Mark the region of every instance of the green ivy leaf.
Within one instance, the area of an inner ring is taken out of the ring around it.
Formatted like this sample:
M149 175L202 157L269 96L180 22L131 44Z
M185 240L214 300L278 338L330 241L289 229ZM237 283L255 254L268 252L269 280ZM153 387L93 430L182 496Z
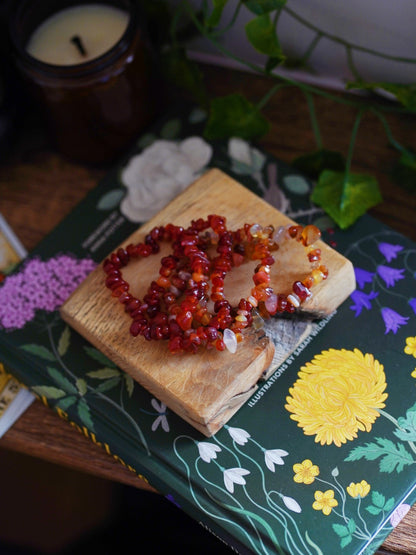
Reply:
M211 106L209 118L204 131L205 138L209 140L235 137L239 137L248 140L265 135L269 129L269 124L265 117L242 95L238 93L234 93L223 97L214 98L211 102Z
M312 193L311 200L322 207L342 229L347 229L351 225L370 208L382 201L381 194L378 187L378 182L374 176L349 173L346 181L346 175L342 172L336 172L329 170L324 170L319 177L317 184Z
M339 172L343 172L345 169L345 160L341 153L325 149L320 149L311 153L300 156L296 158L292 161L292 166L313 179L317 179L324 170L330 170Z
M60 337L58 344L58 352L61 357L65 355L69 347L70 343L70 330L68 326L65 326L65 327Z
M283 62L284 57L276 31L276 26L268 13L255 18L248 22L245 27L246 34L249 41L254 48L261 53L273 58L278 59Z
M28 344L21 346L21 349L37 356L45 360L51 361L55 361L57 359L56 358L53 353L43 346L34 344Z
M284 7L287 0L243 0L244 4L249 10L257 15L265 14Z
M211 14L205 19L205 24L210 27L216 27L219 23L224 9L226 4L227 4L228 0L212 0L213 8Z
M407 109L412 112L416 112L416 83L406 84L401 84L385 82L369 83L358 81L356 82L351 82L347 84L347 89L371 90L377 92L377 89L381 89L390 93Z

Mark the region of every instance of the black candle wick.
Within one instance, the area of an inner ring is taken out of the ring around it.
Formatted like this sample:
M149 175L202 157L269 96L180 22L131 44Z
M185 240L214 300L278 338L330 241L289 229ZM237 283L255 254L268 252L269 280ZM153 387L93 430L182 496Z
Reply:
M87 53L83 44L80 37L78 35L74 35L70 40L76 47L81 55L86 57Z

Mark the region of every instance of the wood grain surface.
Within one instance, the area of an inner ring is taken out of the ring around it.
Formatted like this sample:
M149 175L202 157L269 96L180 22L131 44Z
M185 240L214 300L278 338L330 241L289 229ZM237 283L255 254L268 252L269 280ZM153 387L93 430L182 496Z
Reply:
M55 150L54 145L44 131L43 121L35 111L23 113L7 152L2 152L0 167L0 211L6 218L24 245L29 251L59 223L108 171L109 167L89 167L66 160ZM117 462L100 447L95 445L48 409L36 401L3 437L0 441L0 447L15 450L137 487L148 487L146 483ZM416 195L393 181L391 173L398 155L390 146L380 122L373 113L366 113L359 128L351 169L358 173L369 173L377 177L384 201L370 211L372 215L416 242ZM317 147L309 120L308 106L304 94L296 88L286 87L271 98L263 110L270 123L270 132L258 142L261 147L289 164L298 156L312 151ZM347 154L350 136L357 110L348 103L349 96L335 94L343 102L335 103L325 96L315 97L315 106L323 142L326 147ZM269 79L242 72L210 66L200 66L210 94L223 95L241 91L256 105L270 89L271 83ZM416 555L416 507L413 507L380 548L379 554ZM414 149L416 144L416 117L395 112L393 107L386 116L395 140ZM391 108L386 100L378 100L382 105Z
M162 402L206 436L210 436L219 430L243 404L257 387L257 383L272 362L274 346L261 329L254 331L250 328L235 353L206 350L197 353L172 356L165 341L149 342L141 337L134 338L129 334L130 318L103 284L105 274L100 266L96 268L61 307L61 315L67 322ZM171 223L185 227L197 216L206 219L221 205L221 215L226 217L228 229L236 230L248 222L262 225L285 226L295 223L217 168L211 169L197 180L158 214L124 241L121 246L143 242L145 237L154 227ZM351 262L320 240L313 246L321 249L321 261L328 269L329 277L313 288L313 295L302 305L302 309L316 317L330 314L344 301L355 288L354 270ZM310 270L303 246L290 239L275 253L276 261L272 268L270 284L275 291L289 294L295 279L303 280ZM133 262L122 270L131 292L136 298L143 298L151 279L157 279L160 257L168 253L162 251L157 258L151 257ZM241 298L246 298L253 286L252 278L254 267L259 261L237 267L227 276L225 294L232 306L236 306ZM256 215L254 220L250 218L251 214Z

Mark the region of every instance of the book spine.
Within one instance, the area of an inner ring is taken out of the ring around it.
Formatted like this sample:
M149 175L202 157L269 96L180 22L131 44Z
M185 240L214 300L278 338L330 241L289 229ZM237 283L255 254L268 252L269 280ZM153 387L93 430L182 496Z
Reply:
M228 546L231 551L244 555L249 555L252 551L230 534L205 512L188 500L189 492L180 479L170 472L167 481L162 478L168 473L156 456L143 454L139 462L130 460L129 453L123 453L120 448L115 448L97 434L90 431L81 421L77 419L75 414L70 415L58 407L50 405L46 398L34 393L37 399L41 401L45 406L52 410L62 419L95 444L101 447L111 457L154 489L160 494L180 508L190 517L198 522L202 528L218 539L218 541ZM17 356L16 349L3 345L1 351L4 362L18 380L24 380L30 391L30 386L27 382L27 373L23 374L19 372L19 367L27 368L33 365L33 385L37 380L37 376L41 376L40 372L36 370L36 362L30 360L30 356Z

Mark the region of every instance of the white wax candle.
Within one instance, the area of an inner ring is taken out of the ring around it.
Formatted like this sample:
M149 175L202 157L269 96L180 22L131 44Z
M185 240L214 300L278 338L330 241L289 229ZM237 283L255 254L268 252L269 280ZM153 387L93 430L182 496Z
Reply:
M102 4L87 4L65 9L53 15L42 23L34 32L30 38L26 48L27 52L35 58L46 63L56 65L76 65L96 58L111 49L122 36L128 25L129 16L125 11ZM83 55L73 41L74 36L79 38L87 54Z

